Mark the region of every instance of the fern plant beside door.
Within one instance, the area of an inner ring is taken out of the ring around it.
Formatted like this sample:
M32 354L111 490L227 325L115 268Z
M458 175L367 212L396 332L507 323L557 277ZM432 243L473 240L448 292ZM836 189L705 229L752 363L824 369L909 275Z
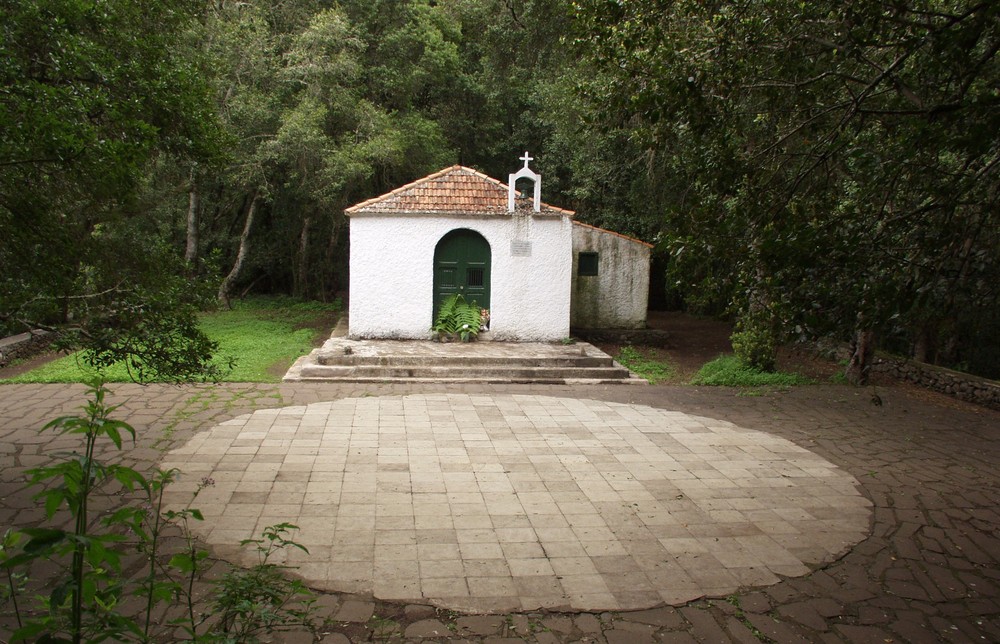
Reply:
M431 331L436 333L438 341L448 341L456 337L466 343L476 338L482 326L482 311L476 302L467 302L461 294L453 294L443 301L439 312Z

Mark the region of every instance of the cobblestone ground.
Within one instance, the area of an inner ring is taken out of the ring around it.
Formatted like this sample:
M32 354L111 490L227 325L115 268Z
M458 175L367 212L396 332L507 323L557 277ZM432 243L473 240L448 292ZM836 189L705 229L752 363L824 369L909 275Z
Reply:
M681 387L441 386L284 384L280 385L112 386L111 402L122 405L116 414L139 431L138 445L124 453L125 463L144 471L154 468L162 453L225 420L258 409L362 396L420 393L527 393L641 404L730 421L743 427L779 435L824 457L854 475L875 507L870 535L840 560L805 575L762 588L747 588L725 598L705 598L683 606L617 613L522 613L506 615L459 615L420 605L396 605L361 596L321 593L317 602L318 631L273 634L272 641L295 642L421 641L560 642L822 642L1000 642L1000 413L955 402L909 388L879 389L882 406L871 404L872 392L837 386L809 386L782 392L741 392L728 389ZM87 400L85 387L54 385L0 385L0 527L40 525L45 515L24 483L23 469L49 462L53 452L74 446L71 440L37 432L49 419L74 412ZM8 605L0 608L0 640L5 640L13 624ZM127 572L138 575L142 564L137 556L124 564ZM97 509L106 511L122 501L117 497L100 500ZM227 568L220 561L208 573L209 579ZM177 632L164 631L163 641L182 638ZM44 582L44 569L32 573ZM195 591L204 597L206 584Z

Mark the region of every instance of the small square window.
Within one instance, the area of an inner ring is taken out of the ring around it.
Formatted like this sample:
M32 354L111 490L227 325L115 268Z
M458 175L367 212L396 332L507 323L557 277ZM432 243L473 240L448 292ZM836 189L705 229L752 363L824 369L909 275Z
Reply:
M578 255L578 276L598 276L599 258L599 253L595 252L580 252Z

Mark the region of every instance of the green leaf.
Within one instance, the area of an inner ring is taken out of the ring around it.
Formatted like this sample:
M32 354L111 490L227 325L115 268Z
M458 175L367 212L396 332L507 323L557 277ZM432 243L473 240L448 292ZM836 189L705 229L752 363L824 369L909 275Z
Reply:
M191 556L187 553L179 553L172 556L169 561L169 566L183 573L189 573L195 570L195 563Z
M136 437L136 433L134 428L126 422L114 419L106 418L107 414L112 414L117 407L112 407L105 411L105 417L102 422L103 427L115 443L120 450L122 443L121 436L122 432L128 433L131 437L134 445Z
M52 519L55 514L66 500L65 491L59 488L55 488L45 492L45 502L44 506L47 519Z
M50 528L25 528L21 531L30 538L24 547L24 551L30 553L34 553L46 550L66 539L70 534L62 530Z
M49 603L50 607L59 607L63 606L67 599L73 591L75 587L72 579L67 578L53 588L49 596Z
M34 640L36 642L68 642L68 640L55 639L50 635L44 635L39 638L39 634L43 633L47 627L45 623L40 621L30 621L22 627L16 629L11 635L11 642L25 642Z
M137 471L131 468L122 466L115 466L113 472L115 478L129 491L133 490L137 486L143 489L149 489L150 484L144 476Z
M122 441L120 433L117 428L112 425L108 423L105 423L102 428L104 433L109 437L118 449L121 449L122 445Z
M9 573L16 568L31 563L37 559L48 554L44 551L28 552L23 552L6 558L0 562L0 568L6 569Z
M36 644L69 644L72 640L51 634L47 633L40 637L36 640ZM13 641L17 641L16 637Z

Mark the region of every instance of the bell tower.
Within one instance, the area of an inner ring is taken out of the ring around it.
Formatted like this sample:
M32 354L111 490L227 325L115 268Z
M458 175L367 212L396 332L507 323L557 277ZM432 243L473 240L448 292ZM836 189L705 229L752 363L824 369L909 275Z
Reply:
M541 180L541 175L535 172L529 168L529 162L534 160L526 151L520 159L524 162L524 167L517 172L509 175L508 186L508 211L512 213L515 209L516 191L515 183L520 179L528 179L532 181L534 187L533 194L533 212L540 212Z

